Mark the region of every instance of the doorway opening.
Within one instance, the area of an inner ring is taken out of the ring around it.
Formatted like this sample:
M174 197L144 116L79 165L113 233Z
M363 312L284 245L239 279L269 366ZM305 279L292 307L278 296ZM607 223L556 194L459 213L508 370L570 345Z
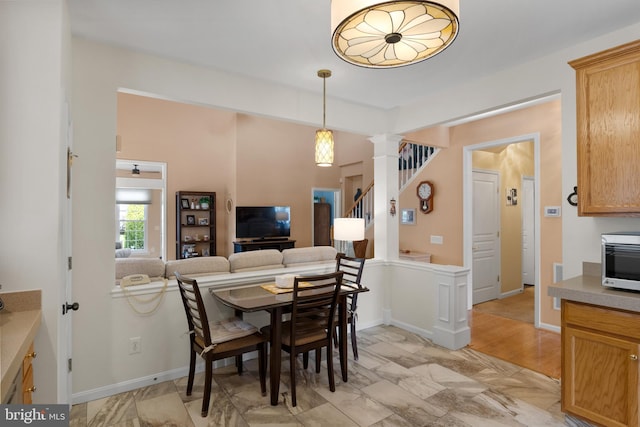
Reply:
M332 230L334 218L341 216L341 190L333 188L313 188L312 191L312 230L312 238L313 246L331 246L333 242Z
M525 284L534 286L534 326L539 327L540 309L539 304L540 296L539 275L540 243L539 210L540 138L538 133L530 134L463 147L463 193L465 208L463 213L464 235L464 265L470 268L468 296L468 309L480 301L474 291L474 287L483 288L476 281L495 273L493 292L498 299L523 293ZM479 250L476 232L479 228L477 221L481 221L486 205L476 198L477 174L478 170L495 171L500 177L495 189L497 198L494 207L499 218L499 225L494 233L497 252L494 253L494 259L481 259L477 255L487 255Z

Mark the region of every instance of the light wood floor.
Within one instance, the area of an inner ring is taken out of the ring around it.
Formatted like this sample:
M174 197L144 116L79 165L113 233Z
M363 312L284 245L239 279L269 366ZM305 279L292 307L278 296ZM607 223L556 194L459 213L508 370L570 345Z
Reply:
M515 320L525 318L529 315L533 318L533 299L530 303L525 303L526 296L518 295L513 297L492 301L475 306L470 312L471 341L470 348L557 379L560 378L560 350L561 346L560 334L543 329L535 328L532 321ZM516 306L523 310L530 310L530 313L517 313ZM490 303L492 307L488 310L482 305ZM500 306L504 307L504 315L500 314Z

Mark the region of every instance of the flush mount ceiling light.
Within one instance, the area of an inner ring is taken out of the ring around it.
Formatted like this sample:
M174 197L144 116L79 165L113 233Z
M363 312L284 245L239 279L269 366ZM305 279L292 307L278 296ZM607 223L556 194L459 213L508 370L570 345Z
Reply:
M316 130L315 141L315 161L317 166L326 167L332 166L334 159L334 145L333 134L331 130L326 129L325 119L326 117L326 78L331 77L331 71L323 69L317 72L317 75L323 79L323 120L322 129Z
M428 1L410 0L388 1L384 2L367 0L331 0L332 45L336 54L347 62L360 66L372 68L392 68L416 63L432 57L449 46L458 34L459 14L459 0L448 0Z

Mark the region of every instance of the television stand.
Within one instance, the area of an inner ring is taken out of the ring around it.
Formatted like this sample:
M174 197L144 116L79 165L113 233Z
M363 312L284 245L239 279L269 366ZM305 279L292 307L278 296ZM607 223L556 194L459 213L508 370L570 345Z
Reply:
M250 241L255 242L262 242L281 241L286 241L290 239L287 237L270 237L268 238L261 238L253 239Z
M254 241L233 241L234 249L234 253L250 251L269 249L277 249L281 251L285 249L294 248L296 240L282 239L262 239Z

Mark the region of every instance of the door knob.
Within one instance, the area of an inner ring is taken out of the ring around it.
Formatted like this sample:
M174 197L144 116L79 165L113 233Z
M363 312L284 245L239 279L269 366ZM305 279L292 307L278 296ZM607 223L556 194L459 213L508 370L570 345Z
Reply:
M630 354L630 359L634 361L637 361L638 360L638 356L634 354L632 354L631 356Z
M62 306L62 311L63 315L67 313L67 312L71 310L76 311L79 309L79 303L77 302L75 302L71 304L67 303Z

